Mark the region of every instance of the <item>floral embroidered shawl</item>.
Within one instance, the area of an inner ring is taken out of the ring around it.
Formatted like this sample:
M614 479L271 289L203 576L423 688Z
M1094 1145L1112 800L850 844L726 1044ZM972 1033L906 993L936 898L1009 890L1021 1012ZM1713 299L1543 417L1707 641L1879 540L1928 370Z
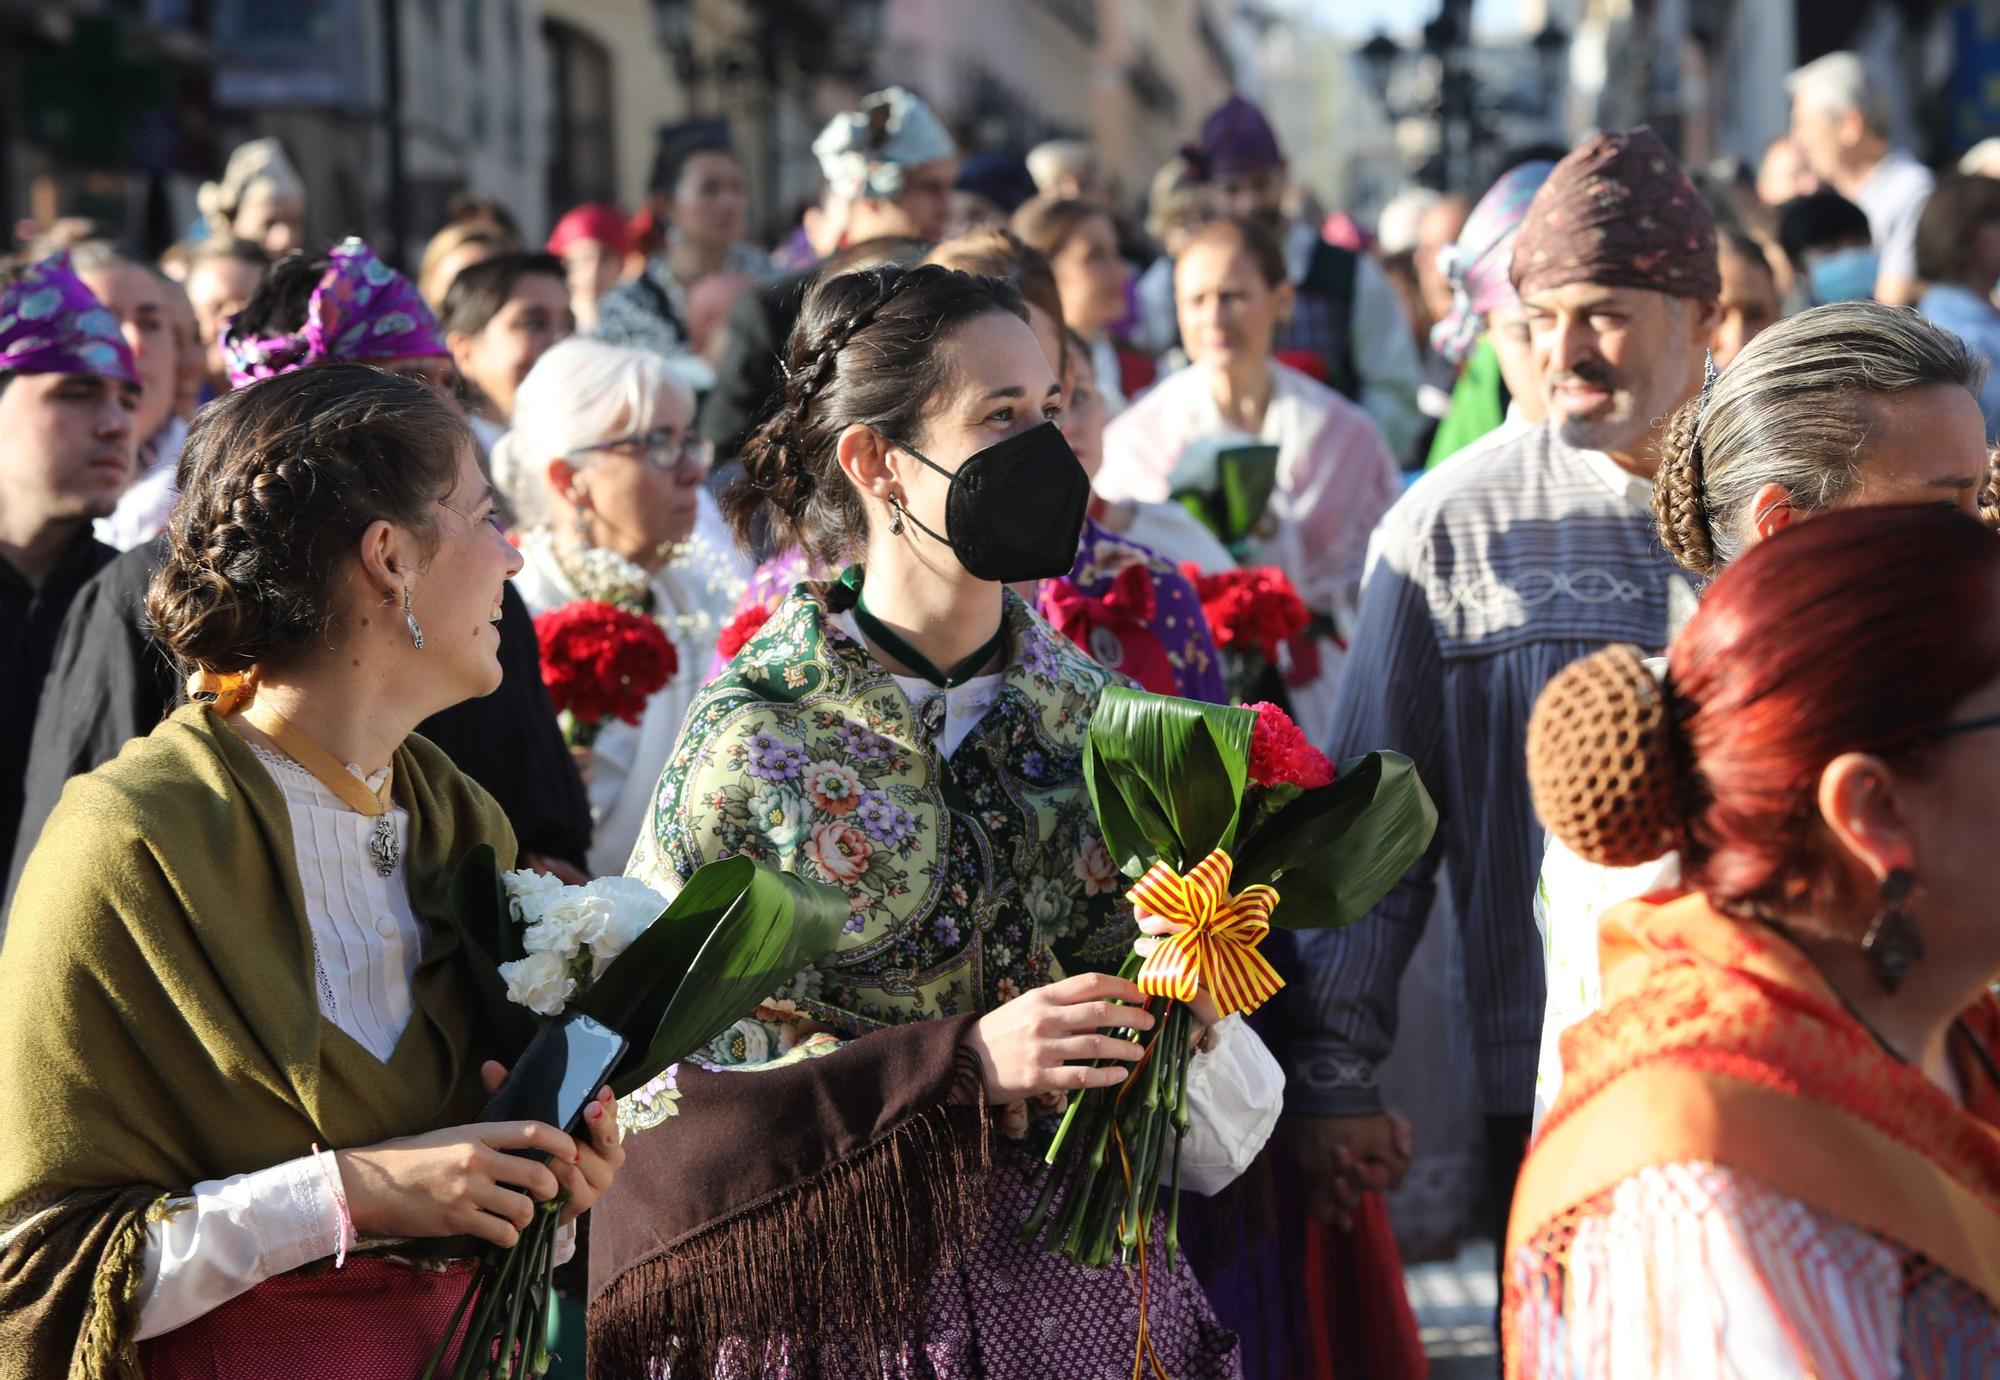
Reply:
M848 890L854 911L842 949L776 996L820 1027L846 1036L906 1022L988 1010L1072 970L1115 967L1134 936L1122 881L1098 834L1080 770L1085 731L1101 691L1118 678L1061 638L1010 592L1006 596L1007 665L993 706L948 760L932 744L933 733L891 676L832 617L847 592L835 585L800 585L692 706L629 872L670 895L701 864L739 853Z

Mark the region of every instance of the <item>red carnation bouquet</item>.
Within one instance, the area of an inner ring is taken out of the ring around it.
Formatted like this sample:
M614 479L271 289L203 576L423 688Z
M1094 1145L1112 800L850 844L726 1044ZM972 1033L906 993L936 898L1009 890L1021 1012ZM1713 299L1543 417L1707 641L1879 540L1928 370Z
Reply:
M768 621L773 611L772 606L760 602L752 604L740 610L722 630L717 639L717 656L724 662L731 661Z
M651 696L664 687L678 670L676 650L654 619L599 601L579 600L539 615L534 622L539 643L542 677L563 725L565 740L573 747L590 747L606 721L614 717L637 725Z
M1234 700L1243 701L1268 666L1276 665L1280 648L1307 630L1312 618L1285 572L1277 567L1247 567L1208 575L1190 562L1181 568L1195 588L1217 646L1223 655L1225 678Z

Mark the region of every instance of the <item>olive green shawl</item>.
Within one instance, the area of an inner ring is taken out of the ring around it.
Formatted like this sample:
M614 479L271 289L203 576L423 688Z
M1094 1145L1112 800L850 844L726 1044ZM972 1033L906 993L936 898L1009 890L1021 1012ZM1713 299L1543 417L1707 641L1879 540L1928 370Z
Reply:
M283 795L249 747L202 706L187 706L100 769L70 781L22 875L0 957L0 1303L0 1374L137 1376L135 1296L147 1215L198 1182L269 1167L322 1147L358 1146L472 1119L482 1102L476 1055L514 1053L489 1047L446 904L450 869L470 846L490 842L511 865L514 837L497 805L429 743L413 735L394 756L393 794L411 816L404 875L426 934L410 1022L386 1065L320 1015L314 989L314 958Z

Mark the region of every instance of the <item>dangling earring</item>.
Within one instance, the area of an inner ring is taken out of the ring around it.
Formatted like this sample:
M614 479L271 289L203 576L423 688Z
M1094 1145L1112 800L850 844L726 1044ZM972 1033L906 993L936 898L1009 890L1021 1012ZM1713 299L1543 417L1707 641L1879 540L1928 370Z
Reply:
M899 496L892 493L889 500L893 515L891 526L889 530L891 535L901 535L904 530L904 523L903 512Z
M402 606L414 650L422 651L424 647L424 636L421 628L412 611L412 595L408 586L404 584Z
M1886 990L1894 993L1910 970L1924 955L1924 947L1913 917L1903 906L1914 888L1914 876L1906 869L1899 868L1891 871L1881 884L1880 893L1882 908L1871 923L1862 941L1862 949L1870 958L1878 979Z
M595 547L588 509L579 508L574 511L572 522L574 538L581 549L587 551Z

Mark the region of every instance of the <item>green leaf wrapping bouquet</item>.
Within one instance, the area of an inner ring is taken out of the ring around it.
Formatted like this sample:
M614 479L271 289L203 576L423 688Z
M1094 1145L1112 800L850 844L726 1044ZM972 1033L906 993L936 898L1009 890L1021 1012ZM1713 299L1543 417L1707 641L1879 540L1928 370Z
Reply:
M1380 751L1332 765L1275 705L1230 708L1117 688L1106 690L1089 728L1083 771L1106 847L1122 872L1138 882L1128 894L1138 907L1181 926L1144 960L1132 954L1120 971L1150 993L1152 1030L1112 1032L1146 1047L1124 1082L1075 1097L1048 1152L1043 1190L1020 1234L1088 1267L1127 1262L1140 1266L1139 1360L1149 1355L1145 1303L1145 1263L1150 1225L1161 1185L1175 1181L1181 1142L1188 1128L1187 1073L1194 1054L1194 1021L1187 1001L1206 988L1222 1015L1251 1010L1284 984L1255 949L1272 924L1300 930L1347 924L1365 914L1427 850L1436 827L1436 810L1408 758ZM1170 1263L1177 1248L1178 1193L1169 1193L1165 1245Z
M739 857L700 867L671 904L636 880L616 876L573 887L531 872L501 873L493 849L481 845L462 859L452 882L453 910L487 1020L510 1042L525 1046L542 1021L587 1016L626 1037L628 1047L607 1080L621 1098L707 1044L796 974L835 950L850 911L840 891ZM545 1204L513 1248L487 1251L420 1380L437 1376L462 1318L472 1317L452 1378L542 1376L550 1365L546 1343L559 1199Z

